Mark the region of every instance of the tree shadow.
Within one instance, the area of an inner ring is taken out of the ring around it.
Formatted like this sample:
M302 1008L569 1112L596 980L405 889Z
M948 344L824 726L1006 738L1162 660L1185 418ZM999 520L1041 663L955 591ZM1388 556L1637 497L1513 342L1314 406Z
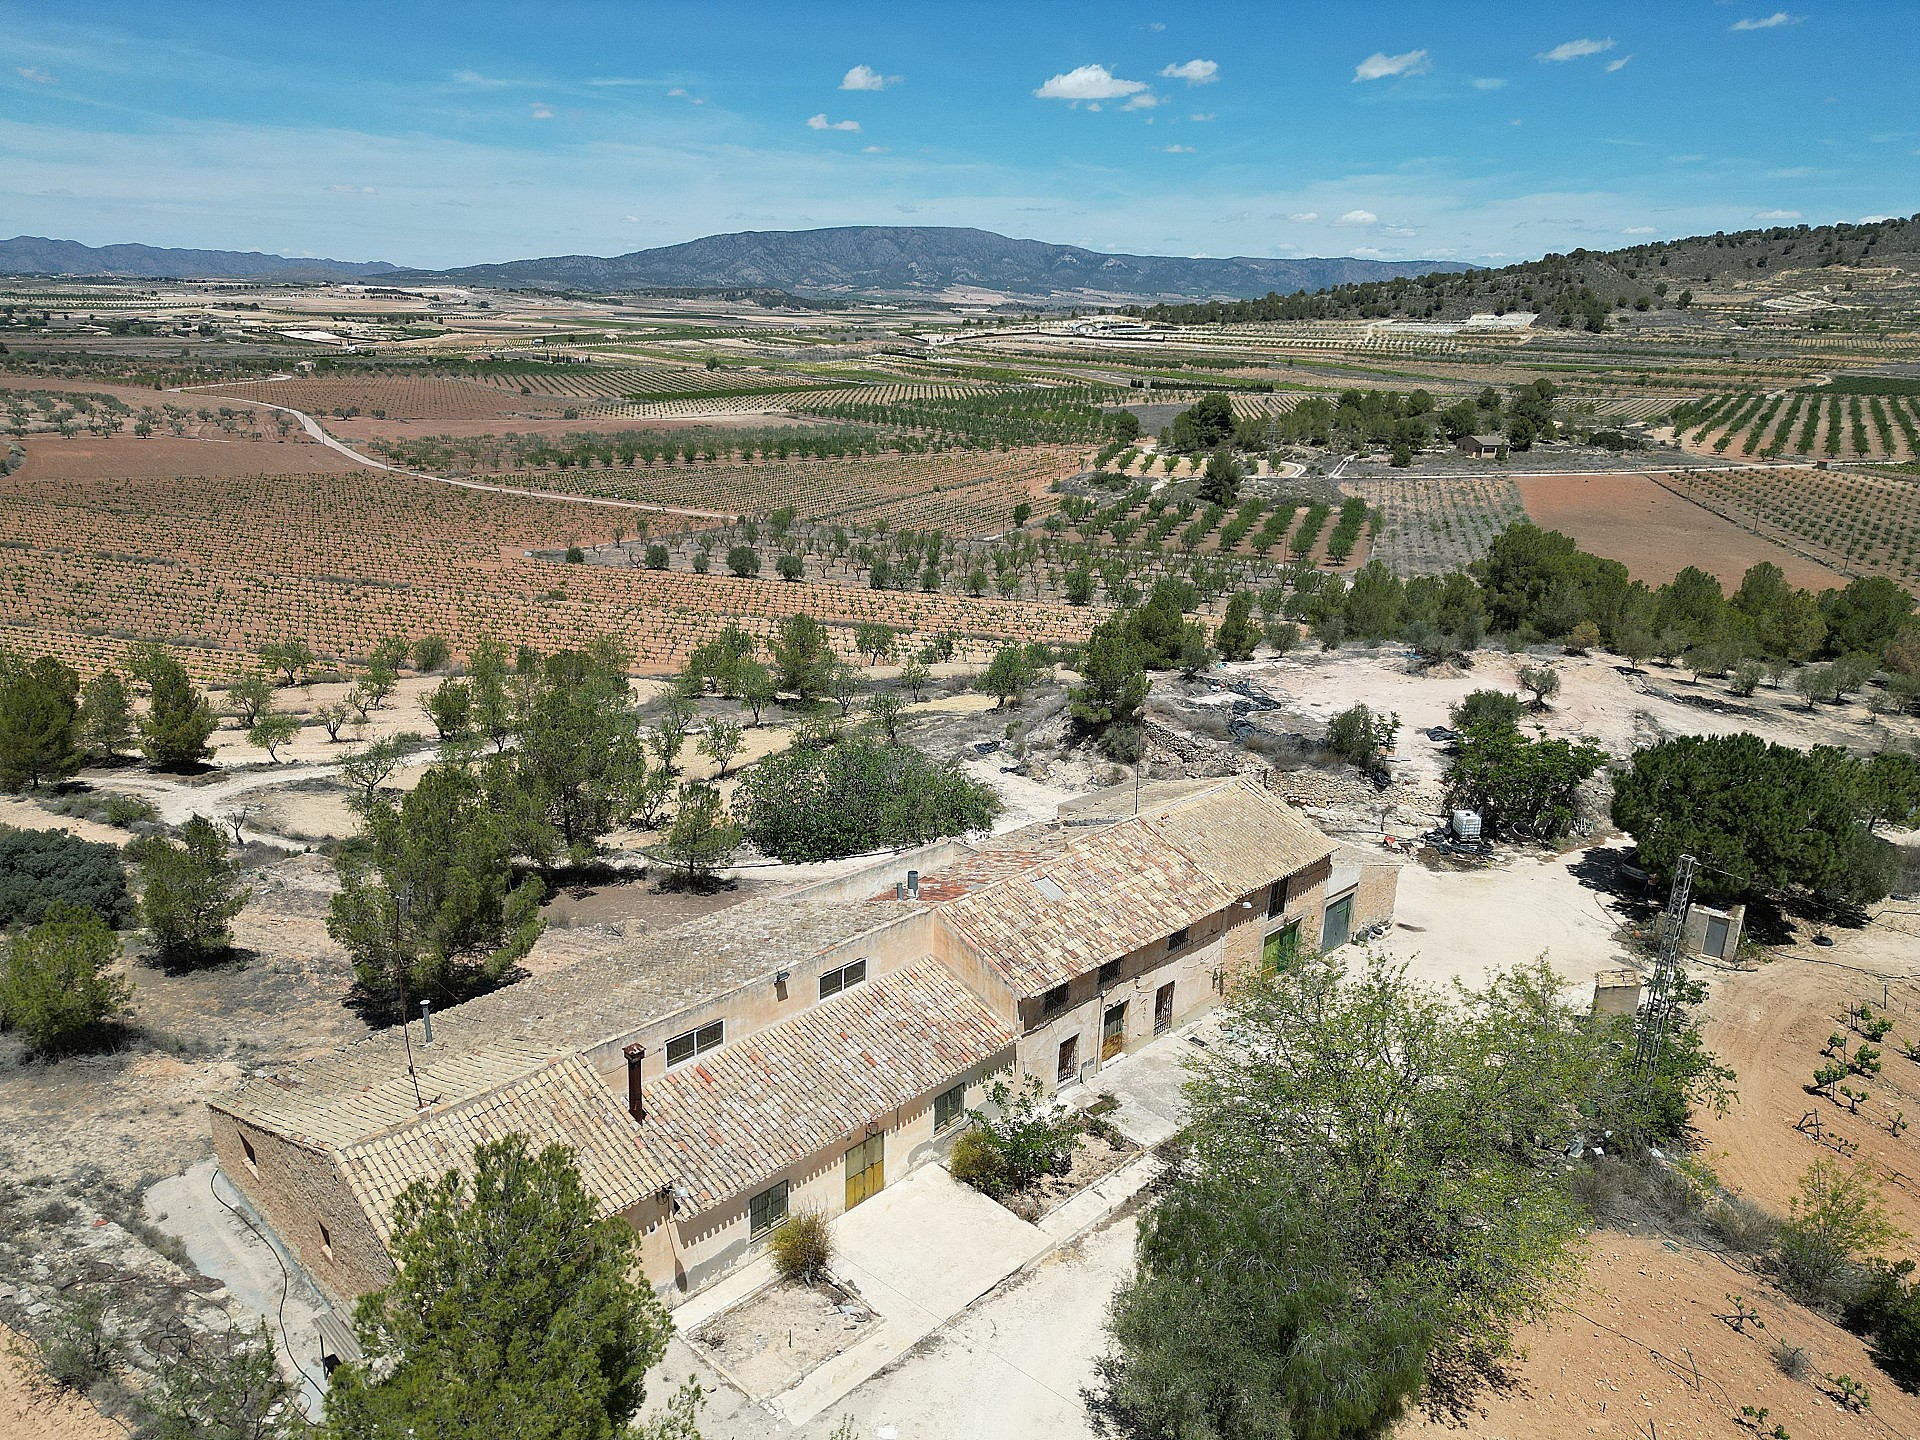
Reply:
M140 963L171 978L182 978L202 973L236 973L247 969L263 958L260 952L241 946L226 946L219 949L171 954L149 950L140 955Z

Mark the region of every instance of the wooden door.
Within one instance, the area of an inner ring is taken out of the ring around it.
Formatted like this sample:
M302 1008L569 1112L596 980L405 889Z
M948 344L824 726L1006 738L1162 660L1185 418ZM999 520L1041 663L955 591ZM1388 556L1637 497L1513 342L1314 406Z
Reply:
M1156 1035L1163 1034L1170 1030L1173 1020L1174 983L1170 982L1158 988L1155 998L1153 1030Z
M846 1153L846 1193L845 1206L849 1210L884 1188L884 1133L877 1133L853 1145Z
M1123 1052L1125 1038L1125 1018L1128 1004L1123 1001L1106 1009L1103 1019L1101 1050L1101 1060L1109 1060Z

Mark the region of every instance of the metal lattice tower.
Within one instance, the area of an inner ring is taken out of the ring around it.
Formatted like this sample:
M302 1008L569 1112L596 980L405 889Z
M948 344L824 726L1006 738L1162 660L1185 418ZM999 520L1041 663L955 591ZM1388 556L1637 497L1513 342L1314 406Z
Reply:
M1636 1063L1643 1073L1651 1073L1657 1066L1675 1001L1675 991L1680 969L1680 957L1696 859L1690 854L1682 854L1678 859L1667 906L1662 918L1660 949L1647 1001L1641 1012L1636 1035Z

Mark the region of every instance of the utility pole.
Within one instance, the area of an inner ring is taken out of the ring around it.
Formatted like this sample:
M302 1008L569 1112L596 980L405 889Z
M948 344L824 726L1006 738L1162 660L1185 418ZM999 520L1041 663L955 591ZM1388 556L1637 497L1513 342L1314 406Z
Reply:
M1657 1068L1675 998L1693 874L1697 862L1692 854L1683 854L1678 857L1668 903L1662 917L1659 955L1647 1000L1641 1011L1636 1037L1636 1065L1643 1074L1652 1074Z

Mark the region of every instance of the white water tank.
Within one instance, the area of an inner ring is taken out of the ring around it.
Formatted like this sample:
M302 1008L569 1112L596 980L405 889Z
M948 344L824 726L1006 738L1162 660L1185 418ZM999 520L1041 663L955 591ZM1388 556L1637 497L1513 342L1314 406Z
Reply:
M1480 813L1465 809L1456 809L1451 812L1451 828L1455 837L1462 840L1476 840L1481 837L1482 823Z

